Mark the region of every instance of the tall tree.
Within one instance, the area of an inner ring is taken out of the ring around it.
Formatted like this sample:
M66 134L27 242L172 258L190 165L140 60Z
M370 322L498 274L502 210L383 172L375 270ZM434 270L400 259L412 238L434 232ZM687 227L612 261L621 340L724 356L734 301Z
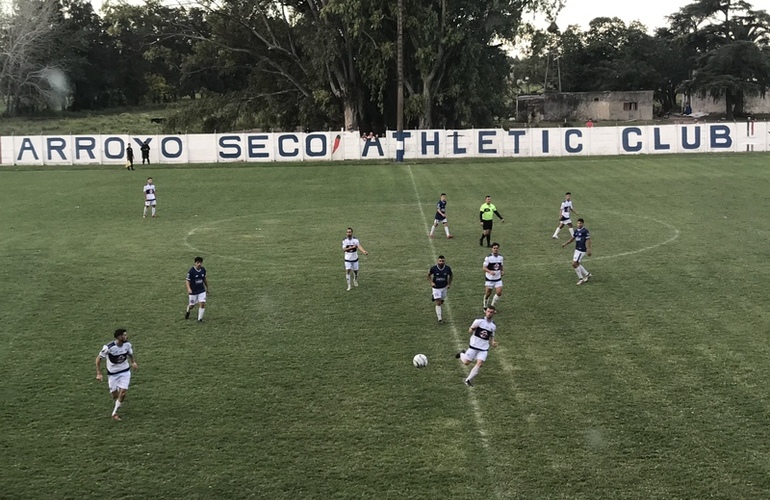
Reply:
M686 83L686 88L701 95L724 99L727 119L733 119L736 114L742 114L745 97L751 95L764 94L770 86L770 69L761 49L770 46L770 16L765 10L754 10L751 4L743 0L698 0L680 9L670 17L672 30L697 57L692 79Z
M61 74L60 69L52 59L51 54L55 47L59 27L56 23L56 5L54 0L11 0L0 5L3 9L0 13L0 92L5 104L5 113L9 115L16 114L24 110L33 110L43 106L52 101L60 89L61 78L57 76Z

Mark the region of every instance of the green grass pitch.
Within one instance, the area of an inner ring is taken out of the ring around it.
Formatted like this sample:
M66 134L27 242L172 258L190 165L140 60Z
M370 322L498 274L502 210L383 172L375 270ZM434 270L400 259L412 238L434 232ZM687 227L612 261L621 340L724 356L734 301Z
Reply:
M767 498L770 488L770 373L768 331L770 156L737 154L522 160L412 164L336 164L139 167L133 172L102 167L10 170L0 172L0 277L4 291L0 308L0 499L287 498L586 499ZM500 346L492 351L472 389L462 383L467 372L453 356L466 343L468 325L481 314L484 248L479 247L478 209L488 193L507 221L492 230L506 260L505 288L496 319ZM139 361L119 423L109 418L112 407L106 384L95 381L94 357L116 327L127 327ZM572 252L551 239L564 192L568 191L591 233L594 253L585 264L595 277L580 288L570 264ZM185 274L196 254L204 257L211 288L204 325L184 320ZM425 274L441 253L455 272L443 326L437 323ZM360 287L346 292L340 244L349 225L370 253L361 259ZM426 238L440 192L446 192L452 240ZM159 219L141 219L145 177L153 175L158 191ZM428 355L429 367L417 370L410 363L416 352Z

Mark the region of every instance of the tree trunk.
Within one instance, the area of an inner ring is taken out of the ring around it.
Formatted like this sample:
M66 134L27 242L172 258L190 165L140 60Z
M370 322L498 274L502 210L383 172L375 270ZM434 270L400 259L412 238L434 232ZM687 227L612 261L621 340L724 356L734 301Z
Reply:
M734 120L734 114L733 110L734 106L734 100L731 93L728 89L725 93L726 113L726 120Z
M419 121L419 125L420 129L429 129L433 127L432 114L432 110L433 94L431 88L431 81L423 80L422 105L422 110Z
M358 131L359 127L359 116L358 110L356 104L349 99L346 99L344 105L344 125L346 131Z

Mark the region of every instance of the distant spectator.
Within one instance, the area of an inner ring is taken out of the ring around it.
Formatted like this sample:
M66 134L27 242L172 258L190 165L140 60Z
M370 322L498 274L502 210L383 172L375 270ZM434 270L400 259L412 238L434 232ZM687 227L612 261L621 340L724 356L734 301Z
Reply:
M588 128L593 128L594 124L594 123L591 118L589 118L585 125L587 129Z
M142 164L144 165L146 160L146 164L150 164L149 154L150 152L149 140L148 140L142 143L141 149L140 147L142 159Z
M690 103L688 102L685 107L684 114L685 115L691 115L692 113L692 109Z
M134 153L131 144L128 144L126 150L126 169L129 170L134 170L133 164L134 160Z

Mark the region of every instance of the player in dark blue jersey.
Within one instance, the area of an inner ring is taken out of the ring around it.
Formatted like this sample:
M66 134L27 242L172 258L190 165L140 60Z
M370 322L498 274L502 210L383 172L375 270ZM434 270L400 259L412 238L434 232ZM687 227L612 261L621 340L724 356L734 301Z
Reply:
M194 262L194 266L188 271L186 279L186 284L188 295L188 304L185 315L185 319L189 319L190 313L196 304L199 304L198 315L198 322L202 322L204 314L206 302L206 296L209 289L206 270L202 265L203 257L195 257Z
M584 256L591 256L591 242L589 230L584 227L584 219L580 218L577 222L577 228L571 238L561 246L565 247L574 240L576 243L573 259L572 266L575 270L579 278L577 285L580 285L586 282L592 277L591 273L584 268L582 264L582 260Z
M445 256L441 255L438 258L437 264L431 267L427 277L432 287L432 299L435 304L436 315L439 323L443 323L442 308L441 306L446 299L447 291L451 285L453 277L451 267L445 264Z
M446 207L447 203L446 199L446 195L447 194L443 193L440 195L440 199L437 203L436 208L436 212L433 225L430 230L429 236L431 239L435 237L434 236L435 229L439 224L443 224L445 233L447 238L449 239L453 238L449 230L448 226L448 222L446 214Z

